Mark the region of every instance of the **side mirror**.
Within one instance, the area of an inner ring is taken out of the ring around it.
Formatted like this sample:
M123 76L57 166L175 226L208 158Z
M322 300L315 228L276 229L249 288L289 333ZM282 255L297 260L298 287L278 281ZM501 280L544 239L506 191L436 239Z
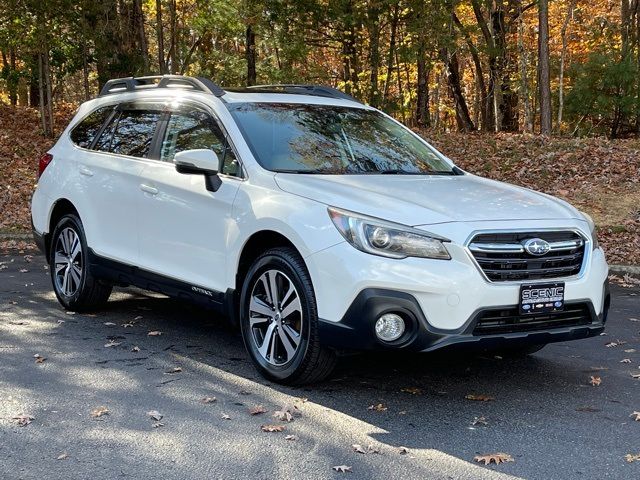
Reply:
M214 151L209 149L193 149L179 152L174 155L174 162L176 171L183 174L197 174L204 175L207 190L214 192L218 190L221 184L221 181L217 174L220 168L220 159Z

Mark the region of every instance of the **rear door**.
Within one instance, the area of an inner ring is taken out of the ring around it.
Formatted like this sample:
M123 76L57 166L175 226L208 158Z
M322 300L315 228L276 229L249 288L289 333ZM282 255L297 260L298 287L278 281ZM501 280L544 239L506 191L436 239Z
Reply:
M196 291L209 296L226 290L225 278L227 237L231 222L232 206L241 181L241 169L236 156L217 120L205 107L189 104L173 109L166 114L157 140L159 161L147 161L141 174L138 224L139 222L140 267L147 270L188 283L195 287L203 287L208 292ZM181 150L212 149L222 161L221 177L222 183L219 189L214 192L206 190L204 176L177 173L173 161L174 155Z
M98 255L132 265L136 265L138 258L138 247L137 228L138 224L137 205L140 199L139 176L144 166L144 160L151 151L151 144L158 122L162 115L161 109L152 105L136 104L126 104L114 108L110 117L93 143L91 150L77 156L80 188L84 195L83 205L86 212L82 218L87 235L88 245Z

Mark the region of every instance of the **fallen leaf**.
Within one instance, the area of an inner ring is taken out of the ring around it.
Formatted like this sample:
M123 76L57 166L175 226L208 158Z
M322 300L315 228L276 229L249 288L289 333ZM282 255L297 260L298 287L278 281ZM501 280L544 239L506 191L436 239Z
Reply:
M203 397L200 402L204 404L216 403L217 399L216 397Z
M636 349L630 348L632 349L627 349L623 351L626 353L635 353L636 351Z
M260 427L263 432L281 432L286 428L282 425L263 425Z
M636 454L628 454L625 456L625 460L629 463L631 463L635 461L640 461L640 453Z
M640 319L632 317L630 317L629 320L633 322L640 322Z
M63 460L68 458L68 454L66 452L61 454L55 459L59 460Z
M353 451L357 453L364 454L366 454L367 453L365 449L362 446L358 444L353 444L352 447Z
M133 327L134 326L134 322L130 322L122 324L122 327L127 328Z
M380 454L380 449L370 444L370 445L367 446L367 453L376 454Z
M23 427L29 425L34 419L35 418L29 415L18 415L13 417L12 418L12 419L17 421L18 426L19 426Z
M285 436L285 440L290 441L295 441L299 438L295 435L290 435L292 434Z
M252 415L259 415L267 412L268 411L264 406L260 405L257 405L249 409L249 413Z
M180 367L174 367L164 372L167 374L174 374L182 372L182 368Z
M400 455L405 455L409 453L410 451L407 447L401 446L400 446L398 450L399 450Z
M375 405L370 405L368 408L368 410L380 412L388 410L387 409L387 408L384 404L380 403Z
M95 418L101 417L101 416L110 414L110 412L108 408L104 406L101 406L91 411L91 416Z
M340 465L338 466L333 466L332 469L337 472L342 473L352 472L352 466Z
M632 378L636 379L640 379L640 374L631 374Z
M160 331L149 331L148 334L148 336L158 336L162 335L162 332Z
M590 378L589 383L593 386L600 386L602 381L600 376L590 376Z
M479 416L481 417L474 417L474 419L472 423L473 426L480 425L487 426L488 424L487 419L483 416Z
M134 319L134 321L137 321L143 319L143 316L136 316Z
M631 417L636 421L640 422L640 412L636 411L635 411L629 416Z
M514 460L512 456L508 454L499 452L498 453L479 455L474 457L474 461L488 465L491 463L499 464L507 462L513 462Z
M480 401L484 402L493 401L495 400L495 398L490 396L484 395L469 394L464 397L464 398L468 400L475 401Z
M44 363L45 360L46 362L46 358L38 354L36 354L34 355L35 361L36 363L40 364Z
M227 414L223 413L221 416L222 419L227 420L231 420L231 417Z
M117 325L113 322L104 322L103 324L106 326L114 326Z
M19 272L22 273L26 273L30 271L27 269L20 269Z
M613 342L610 342L606 344L605 343L605 347L609 348L616 347L620 344L617 343L612 341Z
M164 425L165 424L160 422L156 422L152 424L152 427L155 428L163 427Z
M408 393L414 395L420 395L423 393L421 389L416 387L406 387L401 389L401 392Z
M140 350L141 349L137 346L133 346L135 347L132 347L131 351L134 352L139 352Z
M156 421L160 421L163 417L163 415L159 412L157 410L153 410L148 412L147 411L147 415L151 417L152 419Z
M601 412L601 410L593 407L587 406L582 406L584 407L580 407L576 408L576 411L580 412L593 413Z
M289 422L293 421L293 415L288 411L280 410L274 412L273 417L277 418L278 420L283 421Z
M627 358L620 360L619 364L620 363L624 363L626 364L631 363L631 359Z
M122 342L118 342L111 340L106 344L103 346L106 348L115 347L120 345L121 343Z

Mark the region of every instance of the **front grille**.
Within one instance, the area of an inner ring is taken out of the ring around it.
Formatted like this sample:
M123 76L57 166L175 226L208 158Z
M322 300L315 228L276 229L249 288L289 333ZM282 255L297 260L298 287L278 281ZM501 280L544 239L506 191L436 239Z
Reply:
M511 281L564 278L578 274L582 267L585 251L585 242L582 236L572 231L562 231L538 232L512 232L484 233L476 235L469 244L469 248L487 278L491 281ZM544 240L550 244L551 248L549 252L541 256L532 255L525 250L524 245L527 240L536 238Z
M564 311L532 315L520 315L518 307L483 311L478 317L472 334L477 336L495 334L525 332L586 325L593 322L588 304L584 303L566 304Z

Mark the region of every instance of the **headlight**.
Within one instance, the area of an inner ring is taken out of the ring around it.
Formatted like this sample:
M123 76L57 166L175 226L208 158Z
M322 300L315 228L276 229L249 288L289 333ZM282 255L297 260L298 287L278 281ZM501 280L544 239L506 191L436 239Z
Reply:
M406 226L377 219L330 207L328 211L330 217L336 227L347 241L356 248L364 252L387 257L400 259L408 257L415 257L447 260L451 258L443 243L450 241L444 238Z
M597 237L596 227L595 223L590 215L582 211L579 212L585 217L585 218L589 226L592 240L592 249L594 250L599 247L599 243Z

